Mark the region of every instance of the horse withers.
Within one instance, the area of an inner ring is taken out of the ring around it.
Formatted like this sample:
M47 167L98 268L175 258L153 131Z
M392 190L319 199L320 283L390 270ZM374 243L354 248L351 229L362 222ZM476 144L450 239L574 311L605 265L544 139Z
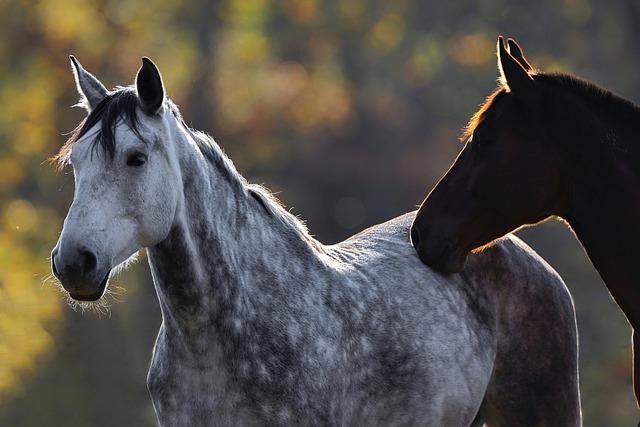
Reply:
M444 274L460 272L470 251L483 246L521 226L537 223L554 215L564 218L572 227L615 300L635 331L640 325L640 271L637 267L637 243L640 239L640 147L636 142L640 124L640 109L634 104L592 84L569 75L544 73L534 70L515 41L509 39L507 46L501 37L498 42L498 61L501 84L472 118L462 137L467 143L449 170L423 202L411 228L412 241L422 261ZM636 398L640 398L640 346L634 332L634 387Z
M109 285L110 271L145 247L163 317L146 382L161 425L415 425L448 426L490 425L513 426L580 425L575 317L571 299L558 274L514 236L470 259L462 274L445 278L420 262L409 242L409 228L414 212L375 226L336 245L325 246L311 237L301 222L282 208L264 188L246 183L212 138L186 127L176 106L166 98L160 72L150 60L144 59L133 86L110 91L72 59L77 85L89 114L61 151L57 160L73 165L76 186L73 201L52 256L53 272L72 298L83 301L99 300Z

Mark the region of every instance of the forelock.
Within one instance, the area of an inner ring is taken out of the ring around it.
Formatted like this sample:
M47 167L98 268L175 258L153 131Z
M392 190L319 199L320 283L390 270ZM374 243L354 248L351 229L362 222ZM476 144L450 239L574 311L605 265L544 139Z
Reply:
M140 139L144 140L140 131L140 119L138 109L138 100L135 88L131 87L120 87L108 94L90 113L78 126L72 133L59 152L51 160L57 163L59 168L63 167L68 162L72 146L98 124L99 129L92 142L92 149L100 148L109 158L113 158L115 151L115 135L117 126L121 122L125 123Z
M460 137L461 142L467 141L472 135L478 125L482 121L496 101L506 94L506 90L503 86L499 86L495 91L488 96L484 102L471 118L465 127Z

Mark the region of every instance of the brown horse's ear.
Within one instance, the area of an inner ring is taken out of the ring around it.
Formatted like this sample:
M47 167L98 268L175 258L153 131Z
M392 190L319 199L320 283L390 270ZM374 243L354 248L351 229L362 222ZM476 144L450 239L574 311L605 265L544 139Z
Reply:
M507 48L509 52L520 64L527 72L532 71L532 66L528 62L525 57L521 48L514 39L509 38L507 41Z
M498 39L497 47L498 55L498 66L500 73L500 78L502 85L510 91L517 95L526 95L533 90L533 80L526 70L506 49L503 37L501 35Z

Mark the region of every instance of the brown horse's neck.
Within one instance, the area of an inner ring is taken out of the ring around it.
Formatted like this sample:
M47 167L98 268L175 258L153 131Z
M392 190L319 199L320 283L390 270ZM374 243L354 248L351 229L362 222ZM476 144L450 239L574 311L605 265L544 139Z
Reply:
M636 248L640 240L640 169L636 165L636 144L629 129L616 129L615 123L611 123L608 140L592 142L592 147L579 147L581 153L574 153L575 164L573 174L574 178L566 217L612 295L634 328L640 328L640 257Z
M588 255L615 300L633 328L633 387L637 405L640 407L640 270L638 266L639 259L636 247L640 239L640 224L637 220L640 215L640 188L637 177L628 176L628 163L621 161L620 170L598 180L591 186L584 186L574 192L571 206L567 218Z

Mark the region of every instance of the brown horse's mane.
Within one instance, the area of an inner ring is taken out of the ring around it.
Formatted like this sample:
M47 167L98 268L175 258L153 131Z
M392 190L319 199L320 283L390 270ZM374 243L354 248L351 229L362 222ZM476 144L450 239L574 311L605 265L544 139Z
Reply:
M567 89L587 102L601 107L606 111L613 115L640 114L640 107L633 102L622 97L587 80L567 74L561 73L541 73L534 76L534 80L543 82L549 85Z
M460 139L462 142L466 142L472 135L478 125L484 118L494 103L503 96L507 92L505 87L501 86L496 89L488 96L480 107L473 115L467 124L463 129Z
M567 90L589 104L597 106L613 116L626 118L630 116L640 116L640 107L634 103L622 97L591 82L572 75L561 73L542 73L539 72L530 74L535 80L542 83L549 87ZM465 127L460 137L461 142L467 141L472 135L476 128L494 104L507 93L507 88L501 85L491 93L480 107L473 115Z

